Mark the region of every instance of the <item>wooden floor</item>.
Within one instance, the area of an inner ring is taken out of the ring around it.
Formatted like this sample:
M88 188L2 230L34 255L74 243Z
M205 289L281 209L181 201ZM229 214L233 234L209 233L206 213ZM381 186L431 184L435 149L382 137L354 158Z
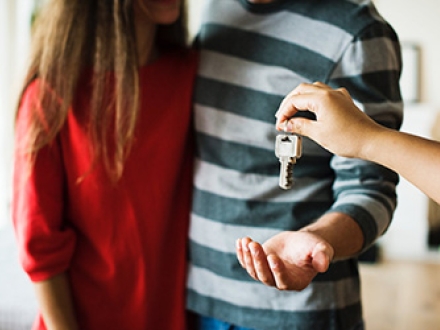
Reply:
M376 264L361 264L362 291L366 326L366 330L440 330L440 264L433 264L410 262L387 261Z

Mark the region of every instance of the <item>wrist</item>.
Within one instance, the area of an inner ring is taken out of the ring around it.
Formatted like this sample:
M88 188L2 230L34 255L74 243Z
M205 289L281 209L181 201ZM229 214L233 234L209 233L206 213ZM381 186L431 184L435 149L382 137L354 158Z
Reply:
M371 129L366 132L362 132L363 138L363 142L359 148L358 157L359 158L369 161L375 161L380 150L380 145L384 143L385 137L389 130L388 128L378 125L380 124L375 124L375 127L371 127Z
M315 222L306 227L302 228L301 231L306 231L318 237L329 245L333 251L332 260L346 259L344 258L351 257L359 253L362 248L364 241L363 233L358 224L349 215L339 212L331 212L325 214Z
M318 228L314 228L309 226L299 230L299 232L307 233L309 235L313 236L315 241L317 242L314 250L314 254L321 252L325 254L328 258L330 264L334 260L335 256L335 250L333 246L329 240L322 233Z

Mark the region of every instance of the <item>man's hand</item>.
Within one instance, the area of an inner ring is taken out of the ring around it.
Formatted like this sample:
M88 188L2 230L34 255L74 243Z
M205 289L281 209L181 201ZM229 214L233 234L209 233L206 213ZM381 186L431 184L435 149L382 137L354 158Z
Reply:
M266 285L275 287L281 290L291 290L300 291L307 287L318 273L327 271L334 255L334 251L330 244L319 236L310 232L296 231L286 231L272 237L262 245L247 237L238 239L236 246L237 257L242 267L246 269L250 276Z

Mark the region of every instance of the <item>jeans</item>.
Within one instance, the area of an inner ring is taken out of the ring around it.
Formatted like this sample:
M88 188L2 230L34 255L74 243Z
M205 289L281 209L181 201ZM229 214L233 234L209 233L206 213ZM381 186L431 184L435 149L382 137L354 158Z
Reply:
M217 319L211 318L210 317L198 316L196 322L197 328L195 329L200 330L252 330L254 329L232 325L229 323L221 321Z
M199 330L256 330L254 329L241 327L239 326L232 325L229 323L218 320L213 318L201 316L197 316L196 325L197 325L196 329ZM352 329L355 330L364 330L364 322L361 322L356 326Z

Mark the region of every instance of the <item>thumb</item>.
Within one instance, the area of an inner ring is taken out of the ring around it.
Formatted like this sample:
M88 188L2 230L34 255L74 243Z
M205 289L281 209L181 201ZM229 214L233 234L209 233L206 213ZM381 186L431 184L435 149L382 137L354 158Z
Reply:
M301 117L295 117L289 119L287 124L286 127L286 131L290 132L304 136L308 136L313 132L313 128L316 123L316 121L314 120Z
M318 243L315 248L312 255L312 262L313 268L318 272L322 272L320 273L327 271L329 267L334 254L332 249L321 243Z

